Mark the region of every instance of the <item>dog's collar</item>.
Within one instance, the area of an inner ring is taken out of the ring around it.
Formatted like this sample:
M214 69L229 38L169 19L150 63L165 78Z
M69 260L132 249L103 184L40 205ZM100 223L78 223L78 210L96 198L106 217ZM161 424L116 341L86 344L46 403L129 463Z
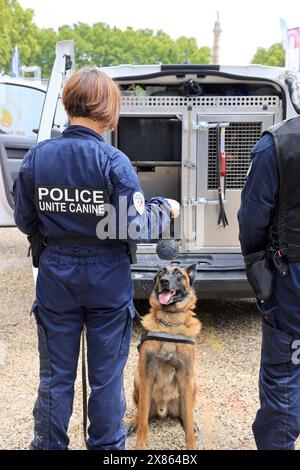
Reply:
M176 322L170 322L159 319L157 320L162 326L167 327L177 327L184 326L185 324L184 322L180 322L174 323Z

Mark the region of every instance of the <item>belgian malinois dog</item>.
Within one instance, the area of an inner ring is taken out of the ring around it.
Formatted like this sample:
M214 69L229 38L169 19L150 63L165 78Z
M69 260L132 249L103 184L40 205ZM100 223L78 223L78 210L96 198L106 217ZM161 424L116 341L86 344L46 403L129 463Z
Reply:
M196 264L185 269L177 265L166 267L159 271L155 279L155 286L150 298L150 311L142 320L142 324L150 340L141 341L138 366L135 378L133 398L138 411L129 425L129 433L137 429L136 449L145 449L147 445L148 423L149 418L159 417L163 418L169 416L180 419L185 432L186 447L190 450L196 449L195 427L193 413L196 396L196 387L194 369L195 354L194 339L200 332L200 322L195 315L196 296L192 286L196 271ZM158 340L157 335L162 335Z

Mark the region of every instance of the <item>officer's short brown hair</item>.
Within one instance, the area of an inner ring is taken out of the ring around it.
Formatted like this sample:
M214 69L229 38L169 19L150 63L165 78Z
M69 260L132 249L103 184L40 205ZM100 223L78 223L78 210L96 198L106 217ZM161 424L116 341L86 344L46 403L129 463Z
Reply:
M120 109L120 90L116 83L106 74L96 67L85 67L72 74L65 84L62 94L62 98L64 106L69 117L86 117L96 121L101 121L103 128L113 130L116 126L118 121Z

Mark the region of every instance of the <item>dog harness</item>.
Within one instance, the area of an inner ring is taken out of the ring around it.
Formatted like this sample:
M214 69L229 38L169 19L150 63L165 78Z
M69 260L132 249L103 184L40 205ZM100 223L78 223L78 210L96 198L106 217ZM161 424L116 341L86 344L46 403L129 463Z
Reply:
M183 335L178 335L161 332L151 332L145 331L141 336L140 341L137 347L137 348L140 353L140 349L144 341L153 340L169 342L188 344L195 345L195 337L187 337Z

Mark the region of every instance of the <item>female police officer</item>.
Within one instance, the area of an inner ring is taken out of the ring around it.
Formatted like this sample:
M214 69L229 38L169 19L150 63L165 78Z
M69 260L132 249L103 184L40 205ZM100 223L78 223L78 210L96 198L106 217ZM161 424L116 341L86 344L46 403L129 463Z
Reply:
M81 332L85 323L87 331L89 382L91 389L88 407L90 425L87 445L91 449L124 449L125 433L122 423L125 407L123 387L123 370L128 356L132 321L134 314L132 299L133 295L127 242L135 242L134 238L152 238L151 229L165 230L171 216L178 216L179 206L176 201L155 197L146 204L139 181L128 158L118 150L105 142L100 134L106 129L113 130L117 124L120 106L120 93L116 84L105 74L96 68L86 68L78 71L69 78L63 90L63 102L71 123L60 137L37 144L25 156L14 190L16 226L29 236L39 231L48 243L40 257L35 300L33 308L37 323L40 359L40 385L34 409L35 433L30 449L67 449L69 441L67 431L72 409ZM106 225L111 238L100 242Z

